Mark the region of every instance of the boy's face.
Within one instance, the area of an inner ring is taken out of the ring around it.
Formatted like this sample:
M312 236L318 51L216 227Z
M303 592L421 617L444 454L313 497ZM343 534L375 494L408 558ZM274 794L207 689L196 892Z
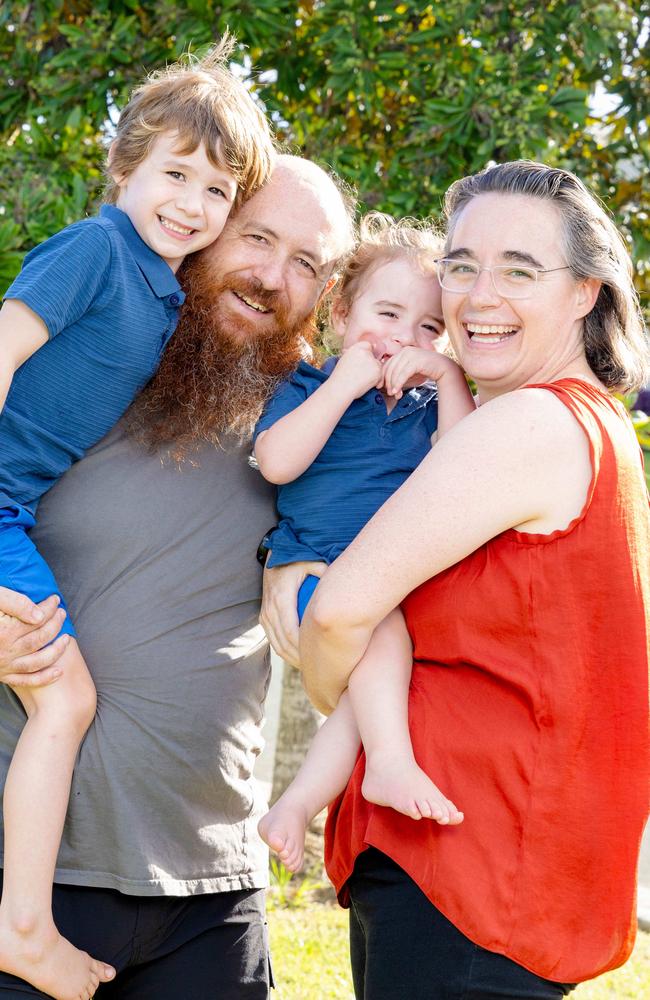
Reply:
M371 343L375 356L383 362L407 346L429 349L438 348L445 333L441 304L441 290L436 274L424 274L415 263L403 258L382 264L364 280L346 316L333 317L336 331L343 339L343 349L348 348L361 340Z
M185 256L209 245L220 235L234 202L238 186L233 176L226 168L216 167L209 161L203 142L192 153L180 153L177 148L178 134L163 133L155 139L146 158L128 175L113 176L120 189L117 204L129 217L139 235L148 246L163 258L175 273Z

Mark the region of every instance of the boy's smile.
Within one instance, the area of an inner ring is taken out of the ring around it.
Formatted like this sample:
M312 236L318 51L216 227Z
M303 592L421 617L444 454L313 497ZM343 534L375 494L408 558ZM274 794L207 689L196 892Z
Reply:
M127 214L139 235L149 247L161 256L175 273L187 254L195 252L211 244L220 234L232 207L237 191L236 180L227 168L215 166L208 157L203 142L192 152L180 152L178 146L180 140L178 134L168 132L160 135L153 143L147 156L129 175L115 178L121 189L116 205Z

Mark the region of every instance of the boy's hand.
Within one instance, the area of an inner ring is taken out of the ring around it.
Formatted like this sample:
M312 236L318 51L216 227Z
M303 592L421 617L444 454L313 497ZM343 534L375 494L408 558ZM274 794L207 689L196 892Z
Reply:
M329 381L334 383L351 401L361 397L365 392L374 387L380 387L383 382L383 370L381 362L376 358L371 344L365 341L359 341L344 351L340 357L330 376Z
M383 385L385 393L397 399L402 397L404 389L409 389L421 384L428 379L438 383L451 370L460 371L459 366L448 357L438 351L408 346L402 348L399 352L385 362L383 369Z
M57 680L62 673L57 661L69 643L69 636L65 635L53 641L59 632L66 613L58 607L58 599L51 597L35 606L27 597L0 586L0 682L13 686L32 687L44 686Z

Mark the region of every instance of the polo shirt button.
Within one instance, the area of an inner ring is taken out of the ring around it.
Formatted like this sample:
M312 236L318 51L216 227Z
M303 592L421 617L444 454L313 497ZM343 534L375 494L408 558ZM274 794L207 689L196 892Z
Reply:
M179 304L180 300L179 296L176 294L172 294L169 301L171 305L176 306Z
M375 402L379 404L383 402L383 398L381 394L382 393L377 392L375 396Z

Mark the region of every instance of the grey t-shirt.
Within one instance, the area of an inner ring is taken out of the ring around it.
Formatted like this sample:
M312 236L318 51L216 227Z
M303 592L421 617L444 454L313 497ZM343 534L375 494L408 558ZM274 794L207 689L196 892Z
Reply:
M260 730L269 672L267 645L258 620L261 573L255 558L257 543L275 519L273 490L247 463L244 451L206 448L180 467L147 453L127 438L119 426L68 472L41 502L32 538L50 564L64 594L98 692L97 716L80 749L56 874L56 882L112 888L137 895L180 895L265 886L268 857L255 829L265 805L251 773L262 744ZM4 778L25 715L12 692L0 684L0 781Z

